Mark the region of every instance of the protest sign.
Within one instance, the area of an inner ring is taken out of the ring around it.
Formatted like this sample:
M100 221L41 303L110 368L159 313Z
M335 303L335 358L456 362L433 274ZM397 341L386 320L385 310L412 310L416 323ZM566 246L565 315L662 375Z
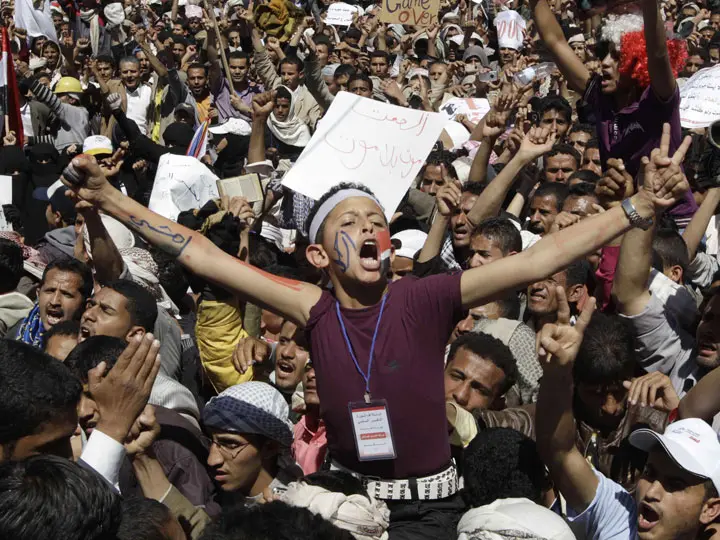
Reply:
M0 205L12 204L12 176L0 175ZM3 209L0 207L0 231L12 231L12 227L6 220Z
M526 22L520 14L515 11L507 10L497 14L494 21L497 31L499 48L509 48L519 50L522 46L524 39L524 34L526 26Z
M394 24L398 23L411 25L419 27L428 27L438 22L438 13L440 5L440 0L382 0L382 4L380 16L380 21L385 23Z
M338 2L332 4L329 6L325 20L325 24L343 26L348 26L352 23L354 14L358 13L357 9L353 6L343 2Z
M149 209L175 222L180 212L201 207L210 200L219 197L216 184L217 177L203 164L194 157L169 154L165 154L160 159L149 203Z
M692 76L680 89L680 104L679 108L681 124L682 127L691 129L708 127L713 122L720 119L720 65L701 70Z
M483 98L452 98L447 101L439 108L439 112L444 115L450 120L454 120L458 114L466 115L469 120L476 124L480 122L490 110L490 105L487 99Z
M447 121L443 115L400 107L358 96L345 92L339 92L319 125L317 130L295 164L284 177L283 184L287 187L314 199L318 199L332 187L342 182L355 182L365 185L378 197L388 217L392 215L416 176Z

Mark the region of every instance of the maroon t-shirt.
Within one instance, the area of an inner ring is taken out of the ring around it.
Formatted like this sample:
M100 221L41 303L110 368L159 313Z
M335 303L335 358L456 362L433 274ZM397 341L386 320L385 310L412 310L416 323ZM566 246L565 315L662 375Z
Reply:
M386 399L397 458L392 460L358 462L348 403L364 401L365 381L356 368L347 347L337 316L335 298L326 290L312 310L306 329L309 333L312 359L315 370L322 417L326 424L329 450L332 458L343 466L358 473L385 478L402 478L427 476L443 469L451 462L444 394L444 355L446 344L455 325L463 316L460 285L461 273L430 276L422 279L408 276L389 285L386 303L376 342L370 381L372 399ZM344 324L361 369L367 374L370 346L380 310L379 304L363 309L341 309Z

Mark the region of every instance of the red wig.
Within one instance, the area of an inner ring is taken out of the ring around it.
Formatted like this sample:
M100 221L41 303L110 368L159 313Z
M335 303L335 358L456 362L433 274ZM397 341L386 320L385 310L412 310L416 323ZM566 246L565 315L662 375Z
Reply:
M628 76L643 89L650 85L650 77L648 71L648 61L643 30L624 33L621 38L619 71L621 75ZM683 68L688 56L685 41L675 39L667 41L667 47L672 70L675 78Z

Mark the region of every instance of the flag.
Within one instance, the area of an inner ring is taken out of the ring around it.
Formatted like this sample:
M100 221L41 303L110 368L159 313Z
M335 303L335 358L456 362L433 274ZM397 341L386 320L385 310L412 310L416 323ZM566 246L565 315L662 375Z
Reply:
M210 121L206 119L198 128L195 133L186 153L186 155L200 159L206 154L207 147L208 131Z
M0 129L4 132L7 125L10 131L14 131L17 145L22 147L23 143L23 127L20 109L20 101L9 37L6 28L2 27L0 31L0 118L3 120Z

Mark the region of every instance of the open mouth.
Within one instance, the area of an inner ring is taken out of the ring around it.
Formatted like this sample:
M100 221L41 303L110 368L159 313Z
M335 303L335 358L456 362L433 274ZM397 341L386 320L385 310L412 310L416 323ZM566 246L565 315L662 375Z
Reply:
M374 271L379 270L380 266L378 245L375 239L367 239L361 246L359 252L360 263L362 268L369 271Z
M279 372L285 374L291 374L295 372L295 366L290 362L279 360L275 362Z
M47 310L46 314L46 318L49 325L55 325L59 323L63 320L63 314L62 310Z
M86 325L82 325L80 328L79 337L84 340L92 336L92 333L90 329Z
M641 503L639 511L638 520L638 526L641 531L645 531L650 529L656 525L660 519L658 513L645 503Z

